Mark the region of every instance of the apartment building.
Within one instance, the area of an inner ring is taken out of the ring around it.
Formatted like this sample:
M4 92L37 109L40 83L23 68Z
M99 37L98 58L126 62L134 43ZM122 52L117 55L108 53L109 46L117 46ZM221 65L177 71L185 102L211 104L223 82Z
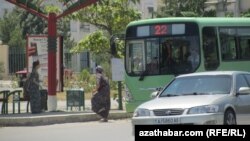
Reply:
M205 3L207 4L207 8L215 9L218 17L222 17L225 16L226 13L231 13L234 15L232 16L239 17L240 15L240 13L247 11L250 9L250 1L248 0L209 0Z

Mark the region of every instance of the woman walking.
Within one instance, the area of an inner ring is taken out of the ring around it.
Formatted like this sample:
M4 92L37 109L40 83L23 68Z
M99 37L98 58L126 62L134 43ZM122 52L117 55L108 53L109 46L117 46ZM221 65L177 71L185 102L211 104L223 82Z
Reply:
M92 111L93 111L100 116L101 116L102 119L99 121L103 122L107 122L108 121L108 117L110 109L110 86L107 79L104 76L103 72L103 68L101 66L97 66L96 69L96 87L93 93L93 96L91 100L92 106Z

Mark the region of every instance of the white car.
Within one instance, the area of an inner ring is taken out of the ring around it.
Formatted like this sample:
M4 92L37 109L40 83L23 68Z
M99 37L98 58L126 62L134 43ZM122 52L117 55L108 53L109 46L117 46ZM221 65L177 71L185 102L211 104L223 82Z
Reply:
M206 125L223 124L227 125L240 124L250 124L250 72L232 71L211 71L209 72L202 72L183 75L178 76L171 82L153 99L144 103L137 107L132 118L132 125L148 125L171 124L189 124Z

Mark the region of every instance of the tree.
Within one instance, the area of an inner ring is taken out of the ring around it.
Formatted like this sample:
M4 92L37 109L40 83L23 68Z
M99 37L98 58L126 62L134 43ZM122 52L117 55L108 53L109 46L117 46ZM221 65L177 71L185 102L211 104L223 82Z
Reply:
M47 34L47 21L32 14L17 7L15 7L12 12L7 13L6 11L2 19L0 19L0 38L3 42L5 44L9 45L10 49L10 52L14 51L14 52L18 53L23 56L22 59L21 59L17 57L10 57L10 63L12 59L13 61L14 62L18 62L18 68L15 67L15 69L10 69L11 73L16 71L16 69L27 67L25 65L25 52L26 36L28 35ZM74 46L74 42L70 37L70 23L68 19L63 19L57 22L57 26L58 30L57 31L58 35L62 35L64 40L63 39L64 49L70 48ZM68 58L70 58L70 54L67 54Z
M247 10L249 11L243 12L241 13L241 17L250 17L250 9Z
M8 13L6 12L3 17L0 23L0 36L5 44L7 44L11 47L23 47L23 50L25 47L25 42L27 33L28 34L42 34L44 31L45 25L44 21L40 18L38 18L21 9L17 7L12 11Z
M101 52L102 55L104 53L109 54L110 52L109 41L110 37L114 34L117 34L124 33L125 28L130 21L137 20L141 17L140 16L139 12L131 7L131 1L129 0L112 0L114 1L107 0L103 0L101 1L100 1L96 4L86 8L70 16L71 19L78 20L82 22L88 23L93 25L97 27L99 30L82 39L74 49L72 49L72 52L76 53L81 52L84 50L88 50L89 51L93 54L98 56ZM138 0L134 0L133 2L138 2Z
M26 38L26 35L31 34L36 34L34 35L41 34L46 34L48 33L48 29L47 26L48 22L42 18L32 14L26 11L21 11L20 14L21 20L20 22L22 29L23 38ZM66 49L69 48L71 48L74 44L74 40L70 39L71 34L70 33L70 23L69 19L65 18L58 21L57 22L57 34L63 36L64 38L64 44ZM58 13L59 10L58 7L49 5L45 7L47 13L52 12Z
M35 15L31 14L27 11L25 11L21 9L19 9L20 17L20 25L22 28L22 33L24 40L26 37L26 35L30 35L33 34L35 35L40 34L44 34L45 32L46 27L47 29L47 21L42 18Z
M13 11L9 13L5 12L3 17L0 21L0 37L4 44L9 44L10 41L12 40L12 43L10 44L14 45L18 44L20 43L13 43L13 41L23 42L18 36L20 36L21 35L16 35L16 33L18 34L21 32L17 31L21 29L19 22L20 20L18 11L15 8ZM19 39L11 39L13 38L13 34L16 38L17 36ZM12 47L11 45L8 46Z
M13 31L12 31L10 35L11 37L8 43L8 44L10 47L14 47L18 48L23 47L24 49L26 42L24 38L22 38L22 30L20 26L18 24Z
M160 7L158 11L155 13L157 17L214 17L216 14L214 10L212 10L208 11L204 9L206 8L205 3L208 0L198 0L200 1L194 0L163 0L163 5L165 6Z

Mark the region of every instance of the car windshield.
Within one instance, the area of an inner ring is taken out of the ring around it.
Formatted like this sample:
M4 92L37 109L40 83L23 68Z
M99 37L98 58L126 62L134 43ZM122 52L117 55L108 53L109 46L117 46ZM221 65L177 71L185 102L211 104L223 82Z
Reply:
M228 75L203 75L201 76L192 76L176 78L176 79L172 81L160 95L160 97L166 97L184 95L197 95L216 94L229 94L231 89L231 77Z

